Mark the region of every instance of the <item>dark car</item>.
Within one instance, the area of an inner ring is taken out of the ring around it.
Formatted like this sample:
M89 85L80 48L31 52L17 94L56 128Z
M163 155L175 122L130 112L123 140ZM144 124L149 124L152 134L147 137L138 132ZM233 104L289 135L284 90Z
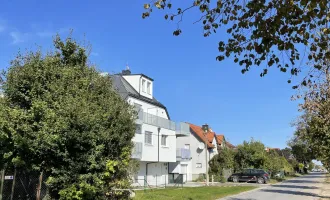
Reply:
M265 171L261 169L243 169L242 172L232 174L229 179L234 182L238 182L242 181L247 182L256 182L260 184L267 183L268 183L270 178L268 173Z

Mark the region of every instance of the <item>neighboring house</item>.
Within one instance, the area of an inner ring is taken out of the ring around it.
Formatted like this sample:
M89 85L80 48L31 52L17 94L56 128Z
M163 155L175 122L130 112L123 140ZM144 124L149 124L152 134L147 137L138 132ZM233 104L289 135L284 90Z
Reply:
M223 135L216 135L217 147L218 152L220 153L222 149L224 149L226 147L226 143L225 136Z
M152 185L161 185L168 182L168 163L176 162L176 137L185 136L189 135L189 125L185 123L181 123L177 124L171 120L167 110L165 106L154 98L154 86L153 79L143 74L131 74L131 70L123 70L123 72L119 74L111 75L113 86L123 99L127 101L134 106L138 114L136 121L136 132L133 141L135 146L131 157L140 161L139 171L134 178L134 181L137 186Z
M189 159L184 158L178 159L177 163L170 163L170 171L173 175L178 174L184 174L183 181L191 181L197 179L200 175L205 174L206 170L206 164L205 151L207 151L207 161L209 161L214 155L218 154L217 147L216 135L210 128L205 137L204 132L201 127L190 123L190 133L188 137L178 137L176 141L178 149L189 149L191 154L191 158ZM207 142L207 149L205 149L205 139Z
M227 140L226 143L226 147L230 148L231 149L236 149L236 146L235 146L229 142Z

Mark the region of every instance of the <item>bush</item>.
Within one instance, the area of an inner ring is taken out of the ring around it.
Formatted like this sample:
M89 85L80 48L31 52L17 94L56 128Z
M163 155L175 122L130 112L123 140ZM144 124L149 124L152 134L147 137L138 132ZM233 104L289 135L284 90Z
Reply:
M42 171L50 175L47 182L51 197L55 199L100 200L107 199L106 194L110 199L129 198L125 192L112 192L112 188L129 188L128 168L130 161L132 145L131 139L134 135L135 130L133 111L127 102L122 99L113 88L110 77L102 77L93 66L89 65L85 49L69 38L64 42L57 36L54 41L55 51L44 55L40 51L27 53L27 55L19 55L13 62L2 80L6 80L3 84L4 97L0 102L1 113L0 118L0 166L5 164L30 170Z

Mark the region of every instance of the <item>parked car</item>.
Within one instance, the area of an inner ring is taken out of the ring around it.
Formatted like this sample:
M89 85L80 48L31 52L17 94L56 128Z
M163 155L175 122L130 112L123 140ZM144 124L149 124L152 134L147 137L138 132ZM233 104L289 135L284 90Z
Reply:
M243 169L242 172L232 174L229 178L230 181L237 182L256 182L260 184L268 183L270 179L270 177L268 173L264 170L260 169Z

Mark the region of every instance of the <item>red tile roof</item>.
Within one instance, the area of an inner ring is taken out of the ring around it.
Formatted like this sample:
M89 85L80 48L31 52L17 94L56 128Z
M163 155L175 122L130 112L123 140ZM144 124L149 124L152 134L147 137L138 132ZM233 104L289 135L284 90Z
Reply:
M235 146L228 142L226 142L226 146L229 148L233 149L236 148Z
M189 124L192 131L204 142L205 142L205 138L203 129L202 128L202 127L192 124L188 123ZM210 148L214 148L214 145L212 144L213 140L214 136L215 138L215 133L210 131L206 133L206 137L208 141L207 145L209 149Z
M217 143L218 145L222 144L222 143L224 140L224 135L217 135L216 137Z

